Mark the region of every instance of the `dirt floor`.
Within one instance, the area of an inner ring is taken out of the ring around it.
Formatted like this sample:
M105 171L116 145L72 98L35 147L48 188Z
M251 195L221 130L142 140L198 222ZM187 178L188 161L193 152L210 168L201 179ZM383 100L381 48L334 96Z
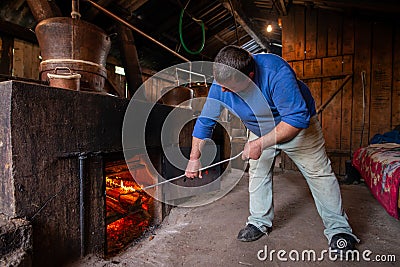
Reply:
M323 233L323 226L314 204L306 182L299 172L285 171L274 176L274 193L275 215L273 230L270 234L254 242L241 242L236 240L237 233L245 224L248 213L248 174L244 175L240 181L229 194L210 204L193 208L174 208L158 229L151 235L112 258L105 260L92 254L71 266L227 266L379 266L399 266L400 258L400 222L389 216L386 212L372 196L365 184L351 185L341 185L344 207L354 231L362 241L358 246L361 260L348 262L330 259L328 253L323 254L323 260L320 260L322 251L328 249L327 241ZM378 256L382 259L386 258L389 262L377 262ZM238 175L235 170L226 177ZM283 250L280 258L276 255L279 250ZM316 253L315 261L313 261L312 251ZM271 259L270 254L272 250L276 250ZM367 263L363 258L372 260ZM393 262L393 254L397 262Z

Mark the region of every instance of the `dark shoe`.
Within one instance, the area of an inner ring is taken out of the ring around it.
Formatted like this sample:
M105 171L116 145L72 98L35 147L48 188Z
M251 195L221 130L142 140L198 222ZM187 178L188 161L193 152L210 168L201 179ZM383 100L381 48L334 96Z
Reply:
M353 256L353 254L349 252L349 253L346 252L350 251L354 251L356 250L355 245L358 243L356 239L352 236L348 234L344 233L340 233L333 236L330 243L330 248L333 253L340 256L341 259L346 258L350 255Z
M265 233L259 229L255 226L251 224L247 224L245 228L241 229L239 233L238 234L237 238L239 241L248 242L257 240L262 237L262 236L270 232L271 227L266 227L266 233Z

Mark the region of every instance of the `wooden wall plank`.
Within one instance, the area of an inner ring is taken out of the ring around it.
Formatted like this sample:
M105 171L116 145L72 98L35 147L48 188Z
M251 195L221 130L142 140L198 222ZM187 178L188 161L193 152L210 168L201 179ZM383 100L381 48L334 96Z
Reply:
M0 38L0 72L1 74L10 75L12 72L12 57L13 39L7 36L3 36L1 37Z
M327 23L325 17L326 19L327 12L322 10L319 10L318 14L317 33L317 58L322 58L327 56Z
M343 70L342 62L343 60L342 56L339 56L335 57L326 57L322 59L322 75L327 76L334 76L343 74L342 70Z
M336 56L339 54L339 50L338 45L340 41L340 45L341 43L341 17L336 14L331 12L327 12L325 19L327 22L327 56Z
M342 55L343 53L343 16L338 16L338 14L334 15L338 18L338 22L337 43L337 55Z
M307 6L306 10L305 27L306 31L305 44L305 52L306 50L305 58L308 59L312 59L316 58L317 54L317 9L312 8Z
M370 83L370 76L371 72L370 65L372 33L371 35L372 26L370 21L361 19L356 19L354 27L355 31L354 52L353 98L352 111L352 134L351 136L352 152L361 146L368 145L369 114ZM363 110L363 88L361 74L365 70L366 76L365 101L365 109ZM363 111L365 117L363 122Z
M342 99L341 122L341 127L340 146L340 150L345 151L350 151L351 147L351 134L352 124L351 126L352 120L352 107L353 89L352 80L350 80L344 87L342 90L342 94L341 101ZM340 174L343 175L345 174L345 161L351 159L351 153L347 154L343 154L340 161Z
M322 105L322 89L321 85L322 85L321 79L309 79L311 80L307 80L306 83L310 89L310 91L315 101L316 108ZM321 114L319 117L319 118L321 122Z
M327 137L326 143L327 149L340 149L340 131L341 115L341 99L340 95L336 95L332 100L326 107L322 113L322 124L324 133ZM325 103L337 89L343 81L342 79L333 79L325 78L322 82L322 102Z
M392 85L393 83L392 100L392 113L391 111L392 116L391 127L392 129L398 125L400 125L400 26L398 26L395 30L394 37L393 62L393 80Z
M32 62L32 66L30 74L30 77L33 79L40 80L40 76L39 72L41 59L39 58L40 52L40 48L39 46L34 44L32 47L32 59L31 57Z
M285 30L282 31L282 57L289 61L295 60L295 48L294 44L295 36L294 37L295 29L295 18L290 12L290 15L282 17L282 24Z
M321 75L322 73L322 63L321 59L314 59L312 60L304 60L304 77L307 78L317 77Z
M14 42L14 47L13 62L13 66L12 75L18 77L23 77L24 73L23 56L23 44L21 40L15 39Z
M295 6L297 7L293 10L295 15L295 37L294 35L295 41L295 59L298 60L304 60L305 56L305 7L301 6Z
M12 74L18 77L34 79L39 79L39 64L40 66L39 54L40 50L38 46L22 40L14 39L14 48L13 65L13 69Z
M303 61L294 61L293 64L293 68L297 76L298 77L302 77L304 76L303 65Z
M353 18L345 17L343 21L343 30L342 49L342 53L345 55L354 53L354 20Z
M353 72L353 56L351 55L344 55L342 59L342 73L347 75L348 74L352 74Z
M377 133L383 133L390 130L391 122L391 97L392 75L392 24L376 22L373 25L373 34L374 38L372 44L372 71L371 90L370 123L370 138Z

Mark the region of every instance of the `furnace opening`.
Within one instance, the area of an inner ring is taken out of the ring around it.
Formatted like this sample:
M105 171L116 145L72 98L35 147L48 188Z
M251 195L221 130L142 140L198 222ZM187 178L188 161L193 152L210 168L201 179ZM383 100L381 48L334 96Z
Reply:
M105 165L106 207L106 255L111 256L116 254L129 245L140 239L153 223L154 215L154 199L141 189L150 184L153 179L147 168L146 164L139 154L126 162L125 160L106 161Z

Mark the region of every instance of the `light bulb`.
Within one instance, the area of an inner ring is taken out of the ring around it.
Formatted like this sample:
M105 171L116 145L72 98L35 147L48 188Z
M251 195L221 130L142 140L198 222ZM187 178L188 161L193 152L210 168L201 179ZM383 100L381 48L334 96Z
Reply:
M267 32L271 32L272 30L272 26L270 23L267 27Z
M278 25L281 29L282 27L282 19L280 18L278 18Z

